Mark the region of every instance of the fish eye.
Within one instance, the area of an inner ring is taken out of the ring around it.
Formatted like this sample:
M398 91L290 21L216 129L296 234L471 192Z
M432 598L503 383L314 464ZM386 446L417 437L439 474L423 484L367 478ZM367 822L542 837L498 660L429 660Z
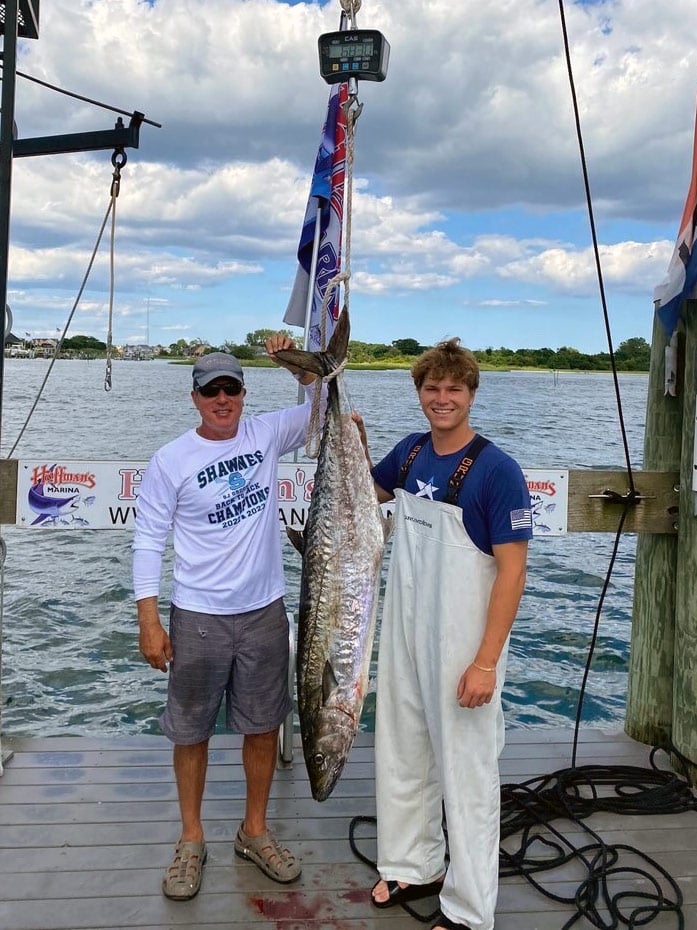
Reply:
M316 753L313 758L315 765L319 767L323 767L325 758L322 753Z

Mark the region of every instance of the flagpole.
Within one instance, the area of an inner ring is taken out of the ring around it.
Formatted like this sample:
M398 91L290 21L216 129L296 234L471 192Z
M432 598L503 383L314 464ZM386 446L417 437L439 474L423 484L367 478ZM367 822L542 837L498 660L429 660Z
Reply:
M309 280L305 314L303 348L307 351L309 345L309 341L311 314L313 305L316 275L320 241L321 237L321 222L322 208L319 204L316 214L312 256L310 266L311 271Z

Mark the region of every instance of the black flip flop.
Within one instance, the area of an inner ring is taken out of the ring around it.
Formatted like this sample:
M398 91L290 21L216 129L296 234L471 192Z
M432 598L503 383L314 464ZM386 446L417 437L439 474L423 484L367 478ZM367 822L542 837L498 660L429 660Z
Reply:
M410 884L402 888L397 881L386 881L388 892L388 898L384 901L376 901L373 893L382 879L378 879L371 891L371 901L376 908L383 909L434 896L439 894L443 885L443 878L427 884Z

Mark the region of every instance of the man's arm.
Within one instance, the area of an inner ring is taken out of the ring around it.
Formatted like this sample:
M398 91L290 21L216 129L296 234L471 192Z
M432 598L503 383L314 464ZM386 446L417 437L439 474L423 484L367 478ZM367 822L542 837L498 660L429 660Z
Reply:
M139 626L139 648L141 653L151 667L159 669L165 673L168 667L167 663L172 661L173 653L170 639L160 620L157 596L148 596L140 599L136 602Z
M496 545L492 547L496 565L496 574L489 601L485 631L473 661L463 673L458 684L457 693L458 702L464 707L476 707L490 702L496 687L496 666L516 616L525 585L528 541L520 541Z

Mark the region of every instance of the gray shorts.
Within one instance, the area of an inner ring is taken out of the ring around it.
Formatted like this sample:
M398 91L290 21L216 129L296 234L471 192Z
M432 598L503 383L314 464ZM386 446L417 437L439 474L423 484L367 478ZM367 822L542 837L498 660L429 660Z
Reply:
M170 615L170 635L174 657L170 666L167 703L160 720L163 733L175 744L192 745L206 740L213 734L222 699L226 697L226 723L228 728L244 734L266 733L274 730L281 724L292 708L288 679L289 651L289 627L283 598L260 609L237 615L213 615L184 610L172 604Z

